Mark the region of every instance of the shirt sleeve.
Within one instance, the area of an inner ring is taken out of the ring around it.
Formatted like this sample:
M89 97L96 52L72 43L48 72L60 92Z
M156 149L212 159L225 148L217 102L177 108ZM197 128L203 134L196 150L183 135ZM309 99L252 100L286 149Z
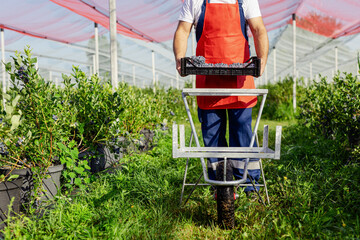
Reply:
M261 13L259 5L258 0L245 0L243 1L244 15L246 19L256 18L254 17L260 17L261 15Z
M190 23L194 23L194 16L193 1L191 0L185 0L182 6L178 20L181 21L189 22Z

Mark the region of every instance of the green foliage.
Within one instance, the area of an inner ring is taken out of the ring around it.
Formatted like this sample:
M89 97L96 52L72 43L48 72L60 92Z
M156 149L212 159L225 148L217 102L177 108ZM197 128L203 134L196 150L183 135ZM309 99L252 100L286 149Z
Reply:
M268 93L263 111L262 118L270 120L295 120L295 115L293 107L293 81L292 77L288 76L281 81L274 84L270 84L258 87L264 89L268 89ZM297 85L297 100L302 99L303 96L304 88L302 85ZM261 98L259 98L258 103L255 107L253 111L257 113L260 106Z
M90 147L92 147L99 143L105 143L111 138L114 133L110 134L111 128L120 115L123 109L121 96L116 92L112 93L112 89L110 83L102 83L99 77L96 75L89 77L77 67L73 67L73 73L70 77L63 75L64 82L69 81L65 88L69 93L69 104L76 118L72 125L74 128L76 133L75 138L78 143L81 150ZM72 78L76 82L73 84L69 84Z
M360 232L360 209L357 202L360 196L359 182L360 170L358 163L344 165L341 159L346 157L346 152L332 141L324 138L315 138L307 128L302 125L284 127L281 161L263 161L270 197L271 205L266 207L256 202L251 202L241 190L237 191L240 196L236 201L236 228L232 230L221 230L217 225L216 203L207 187L198 187L185 207L178 207L185 164L184 159L172 159L171 154L171 134L158 134L158 146L145 154L126 155L119 168L111 174L102 174L89 186L77 196L59 196L53 209L45 210L45 214L40 218L36 216L27 217L9 224L11 225L4 230L5 238L58 239L64 238L91 239L281 239L356 239ZM201 167L198 159L189 159L188 183L196 181L201 171ZM190 192L190 187L185 189L186 194ZM264 189L261 196L265 197Z
M341 137L340 130L333 131L330 136L323 136L301 122L297 125L283 128L282 149L281 161L263 161L270 197L271 205L266 207L250 201L239 188L239 198L236 202L236 228L230 231L224 231L217 227L216 205L208 187L198 187L186 206L179 208L178 204L185 165L184 159L172 159L171 131L155 131L157 145L145 154L131 153L123 158L116 169L98 175L91 185L87 185L89 175L86 161L80 161L78 157L79 149L87 149L89 145L105 142L117 137L126 137L132 141L139 137L139 132L145 128L155 130L174 120L184 121L185 113L179 90L171 89L140 89L123 84L113 94L106 82L102 83L95 75L89 79L78 69L74 68L74 74L69 77L64 76L64 89L51 89L59 95L63 105L69 106L71 114L60 130L64 136L54 143L59 152L59 161L67 166L64 175L68 188L72 183L82 188L77 196L57 196L52 209L40 209L44 215L19 216L8 221L9 225L3 232L6 239L190 239L275 239L283 238L296 239L356 239L360 234L360 209L356 201L360 198L359 192L360 172L359 161L345 161L359 158L359 147L354 147L351 152L347 151L348 141L333 141L332 137ZM333 85L327 93L328 85L321 89L323 95L335 95L333 105L340 107L343 103L348 108L357 108L357 101L353 102L346 101L347 93L353 91L357 93L358 83L350 83L348 79L336 86L344 90L338 91ZM290 78L268 89L275 94L268 97L267 103L279 106L291 106L292 84ZM200 161L196 159L189 159L188 183L196 181L201 171ZM23 112L18 103L11 113L21 116L19 126L10 131L12 125L9 116L1 129L14 132L23 126ZM270 118L294 118L291 108L280 110L272 109L267 113ZM314 102L306 101L314 95L302 95L302 88L298 87L298 98L305 98L301 102L308 102L311 107L320 105L317 97ZM348 124L348 115L336 115L338 122ZM80 109L88 101L97 107L86 105L86 109ZM10 99L16 99L17 95L9 92ZM113 113L115 106L118 112ZM276 135L271 131L270 136ZM76 83L70 82L74 78Z
M339 142L343 142L346 141L348 146L352 148L360 144L360 84L359 79L351 74L345 74L341 77L338 73L333 79L333 82L328 82L326 78L322 78L318 83L314 82L305 93L305 97L301 103L301 108L300 119L311 128L314 133L323 135L325 137L333 139Z
M24 56L17 52L13 58L13 63L6 63L6 69L10 76L11 80L11 86L9 91L4 96L6 107L0 112L0 116L3 120L0 132L0 141L6 150L5 154L1 154L0 159L1 165L6 168L11 171L16 168L30 168L34 175L34 199L38 198L44 190L42 187L42 182L47 176L46 174L50 166L56 163L56 159L60 151L56 143L63 141L68 141L70 134L69 122L72 118L70 108L67 104L62 105L69 100L63 97L53 84L47 83L38 73L37 69L35 68L36 58L32 58L30 49L26 47Z
M79 160L79 152L76 147L76 143L73 139L67 146L62 143L58 143L58 147L59 147L61 151L60 156L59 155L61 164L64 164L65 168L62 174L64 178L65 182L65 187L72 190L74 186L84 189L86 185L90 183L90 174L89 172L90 168L87 160Z

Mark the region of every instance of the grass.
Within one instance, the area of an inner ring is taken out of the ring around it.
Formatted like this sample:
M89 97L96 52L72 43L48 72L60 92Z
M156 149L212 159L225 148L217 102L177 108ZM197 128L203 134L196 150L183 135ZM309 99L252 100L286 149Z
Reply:
M161 132L157 133L158 145L146 154L134 154L125 156L119 168L112 173L103 173L98 175L87 189L75 196L58 196L54 205L44 212L44 216L16 217L4 232L5 238L10 239L360 239L360 209L359 205L360 193L359 185L360 172L359 163L347 161L347 156L340 144L335 144L330 140L313 137L306 128L286 122L262 121L260 127L267 123L272 131L276 125L283 125L282 153L281 160L265 161L265 170L270 196L271 205L266 207L256 202L250 202L242 191L236 203L236 228L232 230L222 230L217 225L216 203L213 199L208 187L198 187L185 207L179 207L179 200L185 165L185 159L173 159L171 155L171 133ZM199 159L190 159L190 168L189 181L195 181L201 169ZM275 132L269 132L272 137Z

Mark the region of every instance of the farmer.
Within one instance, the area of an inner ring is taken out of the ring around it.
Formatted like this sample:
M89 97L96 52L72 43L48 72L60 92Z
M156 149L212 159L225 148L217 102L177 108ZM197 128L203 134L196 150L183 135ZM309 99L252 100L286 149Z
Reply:
M181 9L178 26L174 36L173 47L176 63L176 67L179 73L181 68L180 59L186 56L187 40L193 25L196 29L197 46L195 55L205 57L207 63L223 63L228 64L245 62L250 58L250 54L247 33L247 25L249 25L254 40L257 57L261 59L261 67L260 74L262 74L266 64L268 52L268 38L257 0L185 0ZM252 107L256 105L257 97L243 97L232 96L230 97L197 97L198 115L201 125L204 145L208 147L227 147L228 145L225 137L226 133L227 117L229 118L229 147L249 147L252 135L251 122ZM253 76L212 76L196 75L196 88L238 88L251 89L255 88ZM243 177L244 159L231 159L235 180ZM255 181L259 180L260 174L259 163L257 159L251 159L248 165L249 174ZM211 158L208 161L208 175L210 179L216 180L215 170L218 163L221 159ZM248 187L244 190L248 194L253 191L254 187Z

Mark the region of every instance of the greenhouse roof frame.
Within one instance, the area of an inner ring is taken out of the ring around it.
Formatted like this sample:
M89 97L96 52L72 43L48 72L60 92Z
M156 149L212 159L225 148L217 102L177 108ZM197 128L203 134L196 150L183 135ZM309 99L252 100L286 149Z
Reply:
M328 57L333 48L338 46L339 54L339 60L349 61L354 59L356 53L350 54L351 50L341 47L344 43L360 32L360 21L357 16L360 9L360 2L356 0L346 0L341 2L334 0L258 0L267 30L271 32L277 32L273 36L275 40L271 40L271 47L276 46L278 54L278 74L288 74L289 57L291 20L292 13L296 13L297 27L301 33L310 32L317 36L317 41L312 41L312 34L296 35L300 44L302 40L305 45L298 44L297 49L297 61L304 64L298 66L301 75L306 72L303 65L307 65L306 61L325 56L321 62L327 63L335 61ZM0 11L0 27L34 37L48 39L73 45L94 37L94 22L99 23L99 35L106 33L109 26L108 0L11 0L13 1L2 1ZM177 19L183 0L117 0L117 33L133 38L135 43L159 53L167 59L173 60L171 48L169 42L172 38L178 21ZM316 67L314 62L314 74L332 66ZM18 37L6 40L6 44L16 41ZM272 68L271 57L267 68Z

